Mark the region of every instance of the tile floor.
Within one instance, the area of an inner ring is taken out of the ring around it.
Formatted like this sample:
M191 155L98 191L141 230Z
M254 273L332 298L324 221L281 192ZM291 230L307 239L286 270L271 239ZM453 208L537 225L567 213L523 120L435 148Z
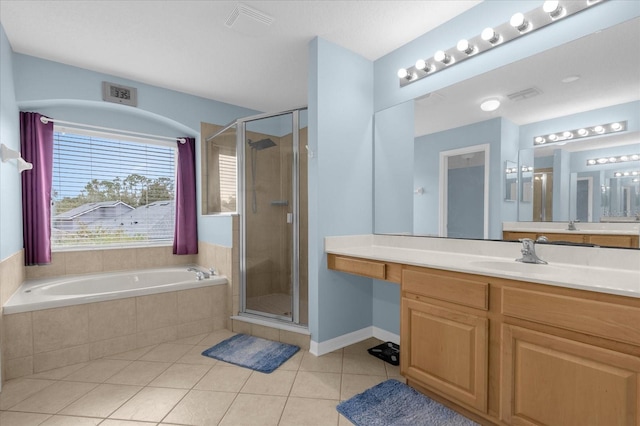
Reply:
M233 335L230 331L222 330L213 333L162 344L5 382L0 395L0 426L58 425L71 426L100 425L104 426L167 425L250 425L339 426L352 424L334 409L338 403L389 378L401 379L399 369L368 354L365 350L382 342L373 338L318 358L302 350L271 374L264 374L201 356L202 351Z

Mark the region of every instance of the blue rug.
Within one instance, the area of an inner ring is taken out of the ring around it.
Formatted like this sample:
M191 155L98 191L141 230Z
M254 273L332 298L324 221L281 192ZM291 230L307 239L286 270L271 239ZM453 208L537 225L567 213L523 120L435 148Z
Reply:
M300 349L298 346L277 342L243 334L238 334L202 352L202 355L261 372L266 373L271 373L292 356Z
M341 403L336 407L337 411L357 426L388 426L392 425L431 426L477 426L478 424L439 403L432 400L410 387L396 380L390 379L375 386Z

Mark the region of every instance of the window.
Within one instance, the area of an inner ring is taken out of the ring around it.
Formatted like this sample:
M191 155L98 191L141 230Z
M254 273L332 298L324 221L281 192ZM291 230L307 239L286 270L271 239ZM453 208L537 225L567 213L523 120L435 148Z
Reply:
M62 129L55 127L54 132L53 177L51 221L52 225L52 250L92 246L168 244L173 241L175 210L175 159L177 149L164 142L142 142L134 138L77 130Z

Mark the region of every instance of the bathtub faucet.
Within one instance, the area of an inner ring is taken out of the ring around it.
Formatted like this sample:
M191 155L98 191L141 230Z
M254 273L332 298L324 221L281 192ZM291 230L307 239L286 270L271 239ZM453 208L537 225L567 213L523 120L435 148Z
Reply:
M196 267L189 267L186 271L196 272L196 276L198 280L206 279L210 278L210 272L201 269Z

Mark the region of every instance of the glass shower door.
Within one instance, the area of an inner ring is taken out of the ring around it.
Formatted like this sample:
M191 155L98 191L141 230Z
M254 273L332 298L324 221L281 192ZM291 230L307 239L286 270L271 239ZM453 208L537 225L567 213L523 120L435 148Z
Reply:
M243 260L242 270L244 307L243 312L288 321L296 321L298 303L294 303L298 293L297 276L297 199L294 195L297 187L296 163L297 147L294 151L293 114L288 113L244 121L240 144L244 150L243 195L241 229Z

